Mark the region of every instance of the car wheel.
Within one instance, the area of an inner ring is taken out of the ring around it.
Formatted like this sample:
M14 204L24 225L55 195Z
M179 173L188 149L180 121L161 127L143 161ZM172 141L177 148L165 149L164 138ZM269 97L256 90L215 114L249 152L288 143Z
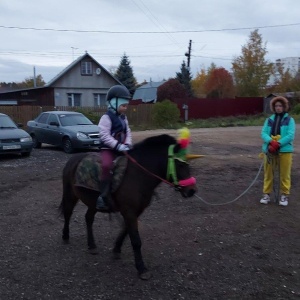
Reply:
M63 141L63 148L64 152L70 154L74 152L74 148L73 147L70 139L68 138L64 138Z
M32 152L22 152L21 155L23 157L29 157L31 153Z
M31 135L33 143L33 148L41 148L41 142L39 142L35 135Z

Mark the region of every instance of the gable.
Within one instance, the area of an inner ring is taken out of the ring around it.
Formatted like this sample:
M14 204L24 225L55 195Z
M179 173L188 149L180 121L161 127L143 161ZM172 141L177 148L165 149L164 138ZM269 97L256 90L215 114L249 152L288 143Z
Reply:
M44 86L51 87L59 88L74 87L81 87L92 88L99 87L108 88L113 85L122 83L110 73L90 55L87 53L74 61Z

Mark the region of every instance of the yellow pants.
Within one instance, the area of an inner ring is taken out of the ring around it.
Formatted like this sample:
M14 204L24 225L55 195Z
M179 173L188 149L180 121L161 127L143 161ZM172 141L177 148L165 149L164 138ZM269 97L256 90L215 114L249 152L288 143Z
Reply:
M272 155L269 160L266 154L264 157L264 175L263 194L270 194L273 189L274 177L278 175L274 173L279 171L280 177L280 194L290 195L291 181L291 175L292 157L292 153L280 153L277 155Z

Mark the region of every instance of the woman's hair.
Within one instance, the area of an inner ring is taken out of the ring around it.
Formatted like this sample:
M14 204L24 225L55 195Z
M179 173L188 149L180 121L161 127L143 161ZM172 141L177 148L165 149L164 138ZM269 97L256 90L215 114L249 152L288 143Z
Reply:
M289 104L288 100L284 97L280 96L277 96L273 98L270 102L270 108L272 112L275 112L275 104L276 102L280 102L283 106L283 111L286 112L289 110Z

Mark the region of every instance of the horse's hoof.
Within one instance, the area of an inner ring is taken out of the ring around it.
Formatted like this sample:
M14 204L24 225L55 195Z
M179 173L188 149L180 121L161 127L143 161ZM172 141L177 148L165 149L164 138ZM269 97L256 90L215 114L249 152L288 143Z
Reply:
M140 274L139 273L139 278L143 280L148 280L152 277L152 273L150 271L146 271L144 272Z
M62 239L64 244L69 244L69 237L64 237L63 235Z
M99 250L98 252L97 248L90 248L92 249L88 249L88 253L94 255L95 255L99 254Z

